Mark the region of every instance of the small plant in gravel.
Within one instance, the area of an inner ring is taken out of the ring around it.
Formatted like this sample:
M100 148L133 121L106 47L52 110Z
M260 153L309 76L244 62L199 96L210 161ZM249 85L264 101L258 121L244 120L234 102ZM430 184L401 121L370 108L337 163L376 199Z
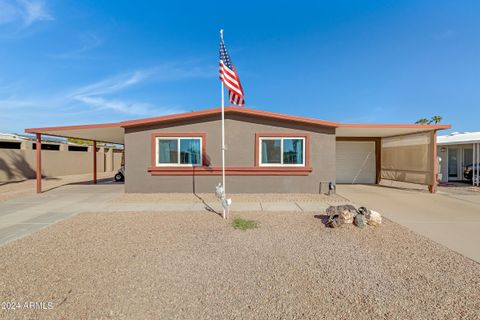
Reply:
M247 220L240 218L235 218L232 223L233 228L242 230L253 229L257 228L257 222L253 220Z

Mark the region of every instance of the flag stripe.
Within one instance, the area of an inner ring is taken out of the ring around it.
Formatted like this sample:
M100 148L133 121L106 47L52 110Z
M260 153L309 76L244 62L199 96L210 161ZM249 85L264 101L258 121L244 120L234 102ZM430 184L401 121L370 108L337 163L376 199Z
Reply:
M225 71L233 76L235 76L235 72L227 67L223 62L224 61L220 61L220 67L225 69Z
M240 106L244 106L244 96L243 89L241 85L240 80L236 71L231 61L226 49L222 38L221 37L220 46L220 62L219 66L220 80L222 81L229 91L229 99L232 104Z
M226 85L228 89L234 91L240 95L243 95L243 93L239 87L234 84L233 84L227 79L226 79L223 74L221 77L221 81L222 79L225 85Z
M221 68L220 72L223 73L223 74L229 81L233 83L237 86L239 86L239 85L238 81L234 78L236 76L232 76L227 73L229 72L225 72L225 69L223 68Z

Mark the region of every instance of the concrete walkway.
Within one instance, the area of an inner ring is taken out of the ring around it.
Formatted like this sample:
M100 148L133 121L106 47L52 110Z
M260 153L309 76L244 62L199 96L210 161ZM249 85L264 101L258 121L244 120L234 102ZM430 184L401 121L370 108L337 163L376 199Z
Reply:
M450 191L444 189L436 194L431 194L427 192L398 189L386 187L367 185L338 185L337 192L341 195L351 200L354 204L366 206L368 208L378 211L387 218L400 224L430 239L464 255L480 263L480 193Z

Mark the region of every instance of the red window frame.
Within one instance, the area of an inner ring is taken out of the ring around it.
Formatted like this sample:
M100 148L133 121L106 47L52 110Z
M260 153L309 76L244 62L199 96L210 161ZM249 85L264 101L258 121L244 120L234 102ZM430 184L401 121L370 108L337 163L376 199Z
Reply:
M310 134L306 133L255 133L255 167L268 168L270 166L263 164L265 165L260 165L260 138L304 138L305 142L305 156L304 154L305 159L304 166L290 166L286 165L282 166L273 166L271 167L279 168L287 170L297 168L310 168Z

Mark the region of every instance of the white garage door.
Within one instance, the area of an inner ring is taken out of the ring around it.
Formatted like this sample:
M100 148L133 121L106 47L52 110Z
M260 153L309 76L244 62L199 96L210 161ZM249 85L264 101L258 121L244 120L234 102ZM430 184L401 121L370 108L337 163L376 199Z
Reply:
M375 142L371 141L336 141L336 179L337 183L360 183L371 184L375 183L376 178L375 157Z

